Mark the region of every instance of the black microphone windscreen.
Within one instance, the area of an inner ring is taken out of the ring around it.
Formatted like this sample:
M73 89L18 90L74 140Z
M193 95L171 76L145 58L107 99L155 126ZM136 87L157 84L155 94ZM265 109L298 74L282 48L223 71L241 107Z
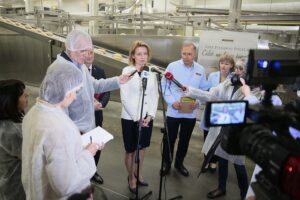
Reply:
M151 67L151 71L154 72L158 73L159 74L164 74L165 73L164 70L160 69L156 67Z
M150 65L146 64L143 66L143 70L150 72L148 71L150 71L149 66Z

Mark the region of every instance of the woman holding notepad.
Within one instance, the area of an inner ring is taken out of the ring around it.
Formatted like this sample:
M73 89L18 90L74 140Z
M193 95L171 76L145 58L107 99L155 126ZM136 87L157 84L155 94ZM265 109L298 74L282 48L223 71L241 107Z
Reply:
M99 144L93 143L83 147L79 130L64 110L76 99L77 93L81 88L83 79L79 69L72 67L72 64L55 62L51 65L40 87L40 92L36 103L24 118L22 127L23 135L22 160L22 181L26 195L26 199L34 200L41 199L49 199L53 200L60 199L66 199L73 194L82 192L86 187L90 186L90 179L95 174L96 170L95 162L93 157L98 150L103 147Z

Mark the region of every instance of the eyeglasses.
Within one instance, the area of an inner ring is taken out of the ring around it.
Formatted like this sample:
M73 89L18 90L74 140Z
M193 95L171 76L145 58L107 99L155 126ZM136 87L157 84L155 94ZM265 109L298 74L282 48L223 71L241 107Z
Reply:
M244 67L242 66L237 65L236 64L235 69L242 71L244 70Z

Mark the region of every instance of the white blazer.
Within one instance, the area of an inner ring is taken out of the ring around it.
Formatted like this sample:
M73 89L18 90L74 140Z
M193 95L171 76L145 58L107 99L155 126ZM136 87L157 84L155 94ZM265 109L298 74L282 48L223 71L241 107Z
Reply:
M120 84L120 94L121 98L122 108L121 118L129 120L138 121L140 118L141 109L142 101L142 79L137 72L135 73L130 81L124 84ZM159 94L158 93L158 86L156 77L156 73L150 72L150 74L147 80L147 84L144 96L144 100L142 118L144 118L147 114L152 116L154 118L156 114L158 103ZM129 74L137 69L132 66L128 66L123 69L122 74Z

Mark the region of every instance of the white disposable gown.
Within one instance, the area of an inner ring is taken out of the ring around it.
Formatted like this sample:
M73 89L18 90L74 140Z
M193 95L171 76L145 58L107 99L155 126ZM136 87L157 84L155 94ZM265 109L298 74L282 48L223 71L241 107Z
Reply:
M81 137L78 129L75 125L62 109L38 101L24 118L22 127L23 135L22 162L22 181L25 191L27 199L34 200L50 199L53 200L67 199L71 194L80 192L90 185L90 179L94 174L96 170L94 159L91 153L84 149L81 142Z

